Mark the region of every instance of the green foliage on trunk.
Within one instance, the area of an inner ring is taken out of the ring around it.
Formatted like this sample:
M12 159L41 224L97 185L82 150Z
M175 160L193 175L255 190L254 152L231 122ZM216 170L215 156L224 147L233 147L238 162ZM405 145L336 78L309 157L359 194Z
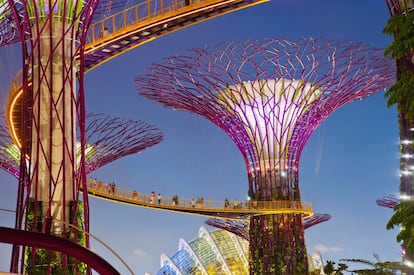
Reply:
M250 255L249 263L250 274L290 274L299 275L308 273L308 266L306 248L304 244L303 231L297 223L298 221L297 216L292 214L280 214L278 215L271 215L255 217L251 218L250 223Z
M405 13L392 16L389 20L383 31L384 34L390 35L394 35L394 41L385 49L385 55L390 55L393 59L397 60L397 82L387 91L385 95L388 99L388 105L389 107L397 103L398 110L403 110L407 117L414 115L414 66L413 62L414 46L414 13Z
M65 255L60 252L47 250L42 248L36 248L28 247L25 251L25 257L24 261L25 265L25 273L37 275L48 274L49 270L51 274L87 274L87 265L84 263L78 262L75 258ZM42 224L43 220L42 213L42 202L35 203L35 201L30 199L27 215L27 230L37 232L42 232ZM71 240L82 246L86 246L86 234L82 231L76 229L69 226L65 236L60 236ZM84 224L83 213L83 202L80 201L76 202L70 202L71 210L76 209L76 227L82 228ZM36 210L37 215L35 216L34 211L35 205L37 205ZM34 222L36 222L36 228L34 228ZM64 267L63 264L66 260L66 264ZM71 216L70 220L73 220Z
M414 251L414 201L403 201L394 208L394 214L388 222L387 225L387 229L392 229L396 226L401 226L401 229L397 236L397 241L404 242L405 249L409 251Z

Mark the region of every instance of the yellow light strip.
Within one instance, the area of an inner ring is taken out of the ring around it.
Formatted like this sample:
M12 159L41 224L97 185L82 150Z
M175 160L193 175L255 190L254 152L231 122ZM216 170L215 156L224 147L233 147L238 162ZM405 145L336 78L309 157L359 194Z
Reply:
M22 146L19 140L18 136L16 132L14 121L13 113L16 103L23 93L23 89L21 89L12 100L9 110L9 116L8 121L9 119L9 124L11 132L11 136L14 141L19 148L22 148Z

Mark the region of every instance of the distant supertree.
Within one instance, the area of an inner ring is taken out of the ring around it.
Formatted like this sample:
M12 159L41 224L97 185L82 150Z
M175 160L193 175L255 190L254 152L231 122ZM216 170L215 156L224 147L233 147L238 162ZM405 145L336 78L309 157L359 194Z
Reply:
M397 196L393 195L388 195L390 196L386 196L380 199L377 199L376 202L377 205L380 206L388 208L395 209L393 208L399 204L400 204L400 200Z
M364 97L392 85L394 78L394 67L392 61L383 57L383 49L370 48L360 43L353 43L349 41L334 41L323 39L304 38L297 41L269 39L264 42L249 41L242 43L232 42L213 48L193 49L185 56L175 56L167 58L163 64L156 64L144 74L136 78L136 86L142 95L166 106L191 112L205 117L225 131L238 147L244 157L248 175L248 194L252 200L277 200L300 201L298 178L298 168L300 155L307 141L316 127L334 111L345 104ZM250 274L305 274L308 270L304 237L304 227L301 214L288 213L251 217L249 233L250 239Z
M206 224L217 228L223 229L232 233L248 241L249 241L249 225L248 221L237 220L233 220L218 218L210 218L205 221ZM314 214L311 218L305 219L303 223L305 229L309 228L323 222L330 220L331 216L328 214Z
M152 125L143 121L128 119L123 119L102 114L95 114L89 113L86 117L86 160L85 158L86 173L88 174L109 163L128 155L138 153L148 148L157 144L163 140L163 135L161 131ZM19 176L19 167L20 151L18 147L14 144L7 128L0 125L0 168L18 178ZM77 147L77 155L79 156L81 148Z

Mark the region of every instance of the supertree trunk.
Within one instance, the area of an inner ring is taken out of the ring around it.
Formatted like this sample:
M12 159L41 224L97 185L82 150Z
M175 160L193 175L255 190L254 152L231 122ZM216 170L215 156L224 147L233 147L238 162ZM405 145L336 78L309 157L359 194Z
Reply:
M307 254L304 237L304 227L302 215L284 213L286 214L256 216L250 217L250 226L249 230L250 242L250 274L265 274L269 272L277 275L280 271L284 274L304 274L308 268ZM268 171L259 171L254 178L262 180L261 186L273 186L271 193L267 196L261 196L257 194L252 194L254 199L266 201L289 200L300 201L299 193L297 188L285 188L288 186L293 186L297 187L297 173L293 171L287 175L287 174Z
M9 1L15 23L19 28L23 53L23 85L24 101L21 112L21 135L16 141L21 149L21 165L20 169L17 228L53 234L73 240L82 245L89 246L88 235L77 231L73 228L81 228L84 232L89 232L88 202L87 193L85 191L82 202L79 197L81 188L87 192L84 150L81 150L80 162L77 162L76 149L76 134L79 130L81 147L85 148L85 114L82 60L76 58L82 54L85 35L92 13L83 13L83 9L90 10L97 1L89 1L85 3L81 0L55 1L36 1L28 0L17 3ZM85 267L75 261L60 253L28 248L22 255L26 272L33 273L39 272L47 274L63 272L76 273L86 271ZM15 248L13 252L11 271L17 272L18 253ZM23 196L20 188L24 188L25 195ZM23 210L25 214L24 220L22 214ZM22 265L19 271L24 271ZM76 83L80 79L78 88ZM45 260L43 254L47 255Z

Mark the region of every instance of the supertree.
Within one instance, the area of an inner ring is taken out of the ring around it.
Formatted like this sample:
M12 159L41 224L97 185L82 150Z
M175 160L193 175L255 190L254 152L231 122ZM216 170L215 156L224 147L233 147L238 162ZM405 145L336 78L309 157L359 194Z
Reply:
M191 112L205 117L225 131L238 147L242 154L246 163L248 178L248 195L253 200L283 200L300 202L298 175L298 166L301 153L307 141L316 127L334 111L346 103L359 99L392 85L394 78L394 67L391 60L383 57L383 50L348 41L333 41L325 39L303 38L296 41L280 39L269 39L263 42L249 41L243 43L229 42L214 48L192 49L187 55L169 57L161 64L155 64L144 73L136 78L136 86L141 95L157 102L162 105ZM250 249L250 274L306 274L308 269L302 215L293 213L251 216L249 229Z
M93 12L99 0L79 1L75 0L63 1L26 0L18 1L2 1L2 24L4 36L9 41L15 39L20 42L22 53L22 82L23 97L21 107L20 149L21 154L15 228L48 233L73 240L88 247L89 240L87 235L73 234L73 228L80 228L89 231L88 200L87 191L81 196L80 189L86 190L85 150L86 146L85 133L84 73L82 59L84 48L87 31L92 19ZM19 247L15 245L12 253L11 272L18 272L19 258L26 259L20 269L30 273L86 272L86 267L61 253L31 248L23 249L21 255ZM81 149L79 159L76 154L77 141L76 133L80 134L79 145Z
M210 218L205 221L206 224L217 228L226 230L248 241L249 241L249 225L248 221L234 220L225 219L221 218ZM314 214L312 217L305 219L303 223L304 229L312 227L320 223L330 220L331 216L328 214Z
M403 250L403 262L408 265L411 270L406 274L414 274L414 235L411 229L414 224L410 219L407 219L405 211L411 212L414 207L413 197L414 195L414 163L413 159L414 151L414 98L413 94L414 78L414 43L413 39L414 31L414 27L412 23L414 19L414 1L410 0L384 0L387 6L391 16L384 30L384 34L394 35L394 40L385 51L386 54L390 55L396 60L397 72L397 80L387 93L388 101L388 106L396 105L398 113L399 130L400 144L399 148L400 154L400 184L399 188L400 194L403 198L410 197L411 199L404 199L399 206L394 208L394 214L389 221L387 225L387 229L395 228L394 226L401 226L401 230L396 239L402 242Z
M400 200L397 196L393 195L388 195L390 196L386 196L380 199L378 199L376 200L376 204L379 206L388 208L393 209L398 205L400 204Z

